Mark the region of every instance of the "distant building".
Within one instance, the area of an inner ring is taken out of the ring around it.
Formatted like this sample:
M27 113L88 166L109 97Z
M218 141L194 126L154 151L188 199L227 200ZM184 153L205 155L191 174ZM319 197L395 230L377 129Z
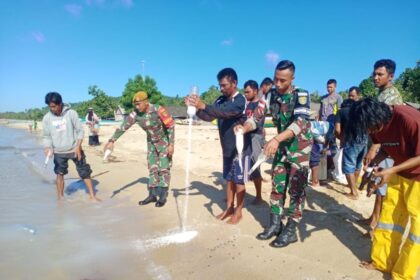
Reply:
M118 105L117 109L115 110L114 111L114 115L115 121L120 121L124 120L124 117L126 113L125 112L124 108L122 108L122 107Z
M184 106L180 106L168 105L166 106L165 106L168 111L173 117L175 119L185 119L188 117L187 112L187 108Z

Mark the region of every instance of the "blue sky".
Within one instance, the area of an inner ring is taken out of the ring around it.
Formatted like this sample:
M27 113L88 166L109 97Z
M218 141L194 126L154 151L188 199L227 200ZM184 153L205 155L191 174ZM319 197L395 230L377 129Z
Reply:
M87 90L89 85L96 85L112 96L120 96L128 79L143 73L141 60L145 60L144 72L156 80L159 89L167 96L186 95L192 85L198 85L201 92L216 84L216 73L224 67L232 67L237 70L240 87L247 79L255 79L258 83L266 76L272 77L275 64L282 59L294 60L297 68L295 83L311 92L317 90L324 94L326 81L330 78L338 79L338 90L345 90L370 75L373 63L379 58L391 58L397 62L397 75L407 67L413 67L420 58L420 1L414 0L393 1L389 0L341 0L329 1L303 0L249 1L199 0L195 1L131 0L0 0L0 111L19 111L29 108L44 106L43 99L47 91L61 92L66 102L76 102L90 99Z

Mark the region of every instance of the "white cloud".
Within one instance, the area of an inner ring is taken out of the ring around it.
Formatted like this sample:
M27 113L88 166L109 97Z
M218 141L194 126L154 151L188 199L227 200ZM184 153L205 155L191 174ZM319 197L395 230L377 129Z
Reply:
M66 11L72 15L76 17L79 17L81 14L83 10L83 7L79 5L75 4L68 4L64 6Z
M45 37L44 34L38 31L33 31L31 34L33 38L34 38L36 42L41 43L43 43L45 41Z
M223 40L221 43L222 46L232 46L233 44L233 39L231 38L229 39Z
M278 53L275 52L270 50L271 51L268 51L265 55L266 62L271 65L276 65L279 60L280 57Z

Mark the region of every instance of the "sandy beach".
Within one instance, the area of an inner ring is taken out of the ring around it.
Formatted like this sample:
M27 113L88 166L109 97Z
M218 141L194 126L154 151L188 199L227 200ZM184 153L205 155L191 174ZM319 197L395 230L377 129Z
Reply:
M160 237L180 230L186 198L185 191L185 167L187 154L187 126L177 124L175 134L176 140L172 171L172 178L168 203L162 208L157 208L152 204L145 206L138 206L133 209L142 213L143 221L133 220L133 223L145 223L152 231L145 236L137 236L137 241L134 245L147 254L154 262L152 274L157 275L152 279L333 279L384 279L384 273L359 268L359 261L369 259L371 243L369 239L363 236L367 231L358 224L357 220L370 215L375 197L367 198L365 192L361 192L358 201L350 200L343 195L349 191L343 186L332 182L327 186L307 189L307 201L302 222L299 227L299 241L285 248L279 249L270 248L268 241L259 241L255 237L268 222L269 214L268 204L271 187L268 162L263 164L264 176L268 181L263 183L263 197L266 203L255 206L251 204L255 194L255 189L251 181L246 185L247 193L243 220L237 225L230 225L214 218L225 206L221 151L217 127L212 125L198 125L193 127L190 178L191 185L188 201L187 217L185 224L187 230L196 231L198 235L189 242L179 244L161 241ZM138 201L146 197L148 172L146 158L146 134L136 124L116 142L114 151L107 163L102 162L103 146L91 147L87 145L87 132L83 146L96 181L97 196L104 201L109 200L121 200L128 204L137 205ZM110 125L100 127L100 142L105 143L117 127ZM12 127L27 129L27 124L18 123L5 125ZM275 134L274 128L267 128L268 138ZM149 276L139 275L136 279L149 279ZM77 176L71 163L71 176ZM40 135L41 127L34 135ZM104 277L97 279L109 279Z

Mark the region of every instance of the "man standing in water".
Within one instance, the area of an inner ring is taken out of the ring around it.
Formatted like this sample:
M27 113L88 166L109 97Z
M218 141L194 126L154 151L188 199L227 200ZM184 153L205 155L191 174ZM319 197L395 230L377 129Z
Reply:
M264 240L277 236L270 245L274 247L283 247L297 241L296 228L302 217L306 195L305 190L308 183L309 158L312 142L311 128L309 120L310 106L309 93L305 90L293 87L295 68L294 62L288 60L284 60L279 62L276 68L273 81L276 88L270 106L274 124L277 128L278 134L267 143L264 148L265 154L269 156L274 155L272 167L272 190L270 198L271 209L270 218L270 225L261 233L257 235L257 239ZM244 126L246 132L253 129L261 116L262 110L257 110L255 117L247 119ZM288 219L286 226L282 225L281 218L284 213L284 206L287 188L290 196L290 204L287 215Z
M155 207L163 207L167 201L168 191L170 180L170 169L172 162L172 158L174 151L174 142L175 124L173 118L164 107L149 103L147 93L143 91L139 91L133 97L132 102L135 108L124 121L119 129L116 130L105 146L105 149L113 149L115 141L125 133L133 124L137 123L147 134L147 142L148 152L147 157L149 173L149 181L148 186L149 194L147 198L139 202L139 205L145 205L155 201Z
M187 98L185 102L188 105L197 107L197 116L206 121L211 121L217 118L217 121L223 154L223 177L227 182L226 194L227 200L227 208L220 214L216 216L218 219L223 220L229 217L228 223L232 224L236 224L242 219L242 210L244 203L245 189L245 185L248 175L246 175L248 158L247 151L250 151L250 140L249 135L245 135L244 151L242 168L240 168L238 155L236 149L235 141L234 126L244 120L244 114L246 101L244 96L240 94L237 88L237 83L238 79L235 70L231 68L225 68L218 73L217 77L221 91L223 95L218 98L213 105L207 105L201 101L198 96ZM236 210L234 207L234 201L236 195L237 205Z
M92 171L89 164L87 164L85 155L81 146L84 134L83 127L79 119L77 112L73 110L67 105L63 104L61 95L56 92L50 92L45 97L45 102L49 107L50 111L43 117L43 128L44 150L45 155L50 157L54 155L54 171L56 175L56 186L58 199L64 198L64 177L68 172L68 160L70 159L75 163L78 174L84 181L88 190L90 199L94 200L98 200L95 196L92 181L90 177Z

